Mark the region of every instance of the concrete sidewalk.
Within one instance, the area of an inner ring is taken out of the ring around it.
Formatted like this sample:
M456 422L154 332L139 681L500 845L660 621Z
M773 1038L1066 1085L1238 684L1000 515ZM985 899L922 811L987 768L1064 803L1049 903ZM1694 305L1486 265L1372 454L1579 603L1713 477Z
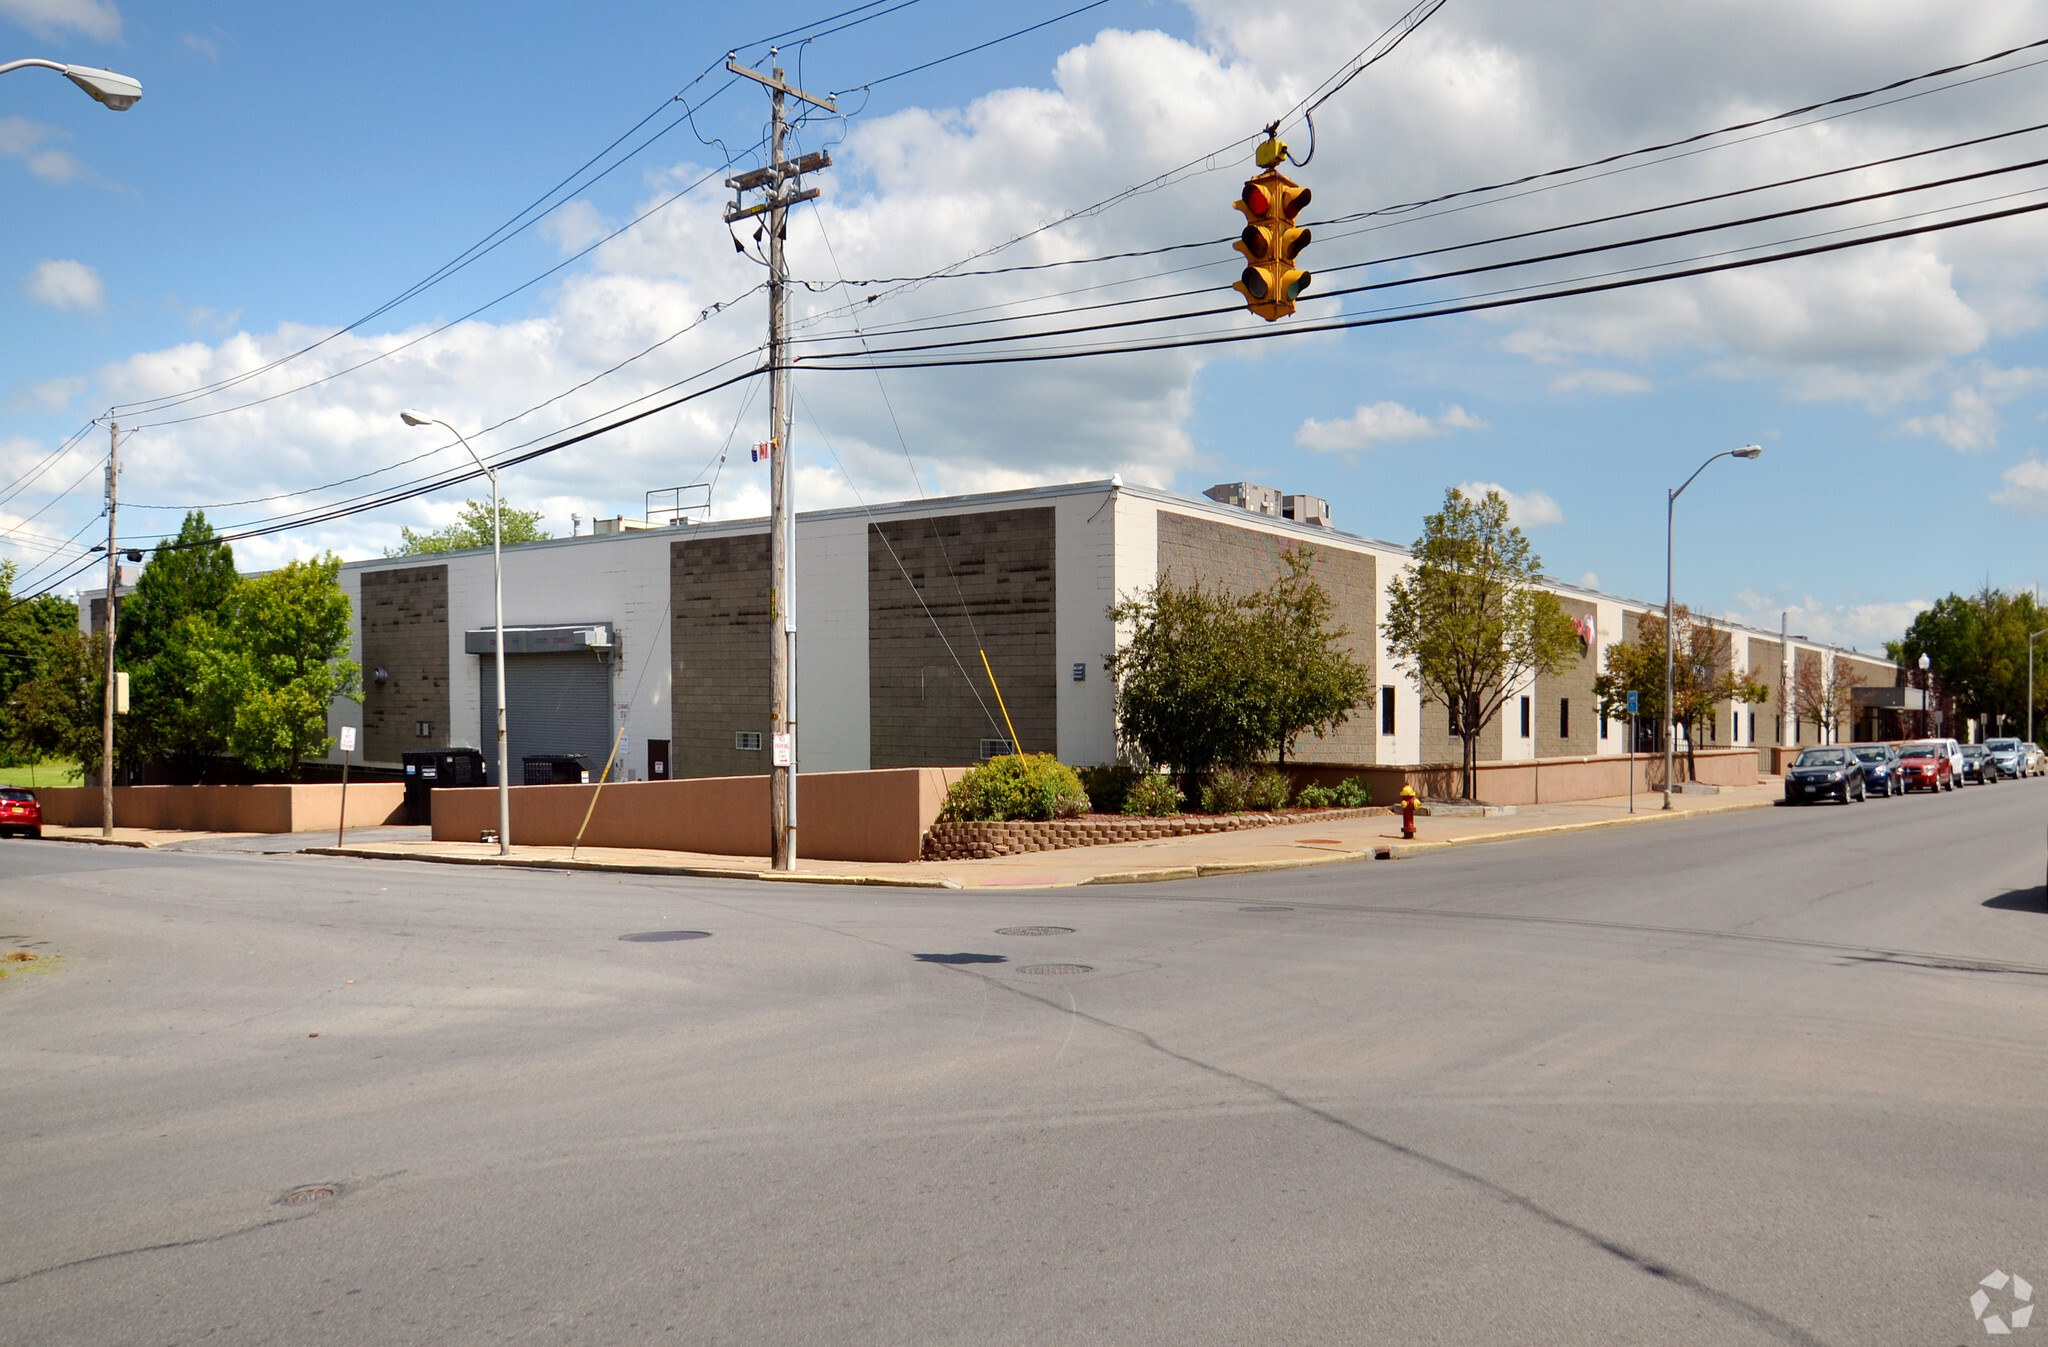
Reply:
M305 854L551 869L611 870L636 873L832 884L943 888L1044 888L1167 880L1374 859L1401 859L1448 847L1608 827L1655 823L1770 806L1783 796L1780 778L1766 778L1756 786L1725 789L1717 795L1675 795L1671 813L1660 812L1661 796L1638 794L1632 815L1626 797L1520 807L1514 816L1418 819L1418 839L1402 840L1398 815L1381 815L1323 822L1313 821L1247 830L975 860L897 864L801 860L798 872L773 874L765 858L585 847L571 861L568 847L513 847L510 858L500 858L495 844L418 841L397 841L307 848Z

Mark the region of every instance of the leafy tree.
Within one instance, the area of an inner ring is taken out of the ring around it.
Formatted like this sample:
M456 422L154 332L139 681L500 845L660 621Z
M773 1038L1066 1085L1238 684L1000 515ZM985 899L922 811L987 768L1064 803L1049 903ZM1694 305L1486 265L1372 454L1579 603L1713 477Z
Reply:
M197 676L194 689L201 707L228 727L229 747L244 764L256 771L296 776L304 759L325 754L334 743L326 734L329 703L336 697L360 698L360 666L345 657L350 637L350 604L339 583L340 559L331 555L316 560L290 563L278 570L244 579L233 591L220 623L197 614L187 619Z
M1182 587L1164 575L1152 589L1110 607L1109 617L1130 626L1130 639L1111 656L1110 671L1115 680L1119 737L1151 762L1172 768L1181 776L1185 795L1197 795L1200 778L1219 764L1249 763L1278 738L1251 614L1239 597L1194 583Z
M438 530L420 532L401 526L401 545L385 552L387 558L491 547L494 542L490 502L471 499L464 503L455 522ZM516 509L501 498L501 543L506 546L545 540L553 536L539 527L543 511Z
M1341 644L1350 635L1349 628L1334 624L1335 604L1312 575L1313 549L1304 547L1287 549L1281 556L1287 571L1266 589L1250 597L1261 654L1268 664L1269 696L1279 759L1283 763L1301 734L1327 735L1346 722L1355 708L1373 706L1375 697L1368 670Z
M116 658L131 674L131 711L120 726L122 760L154 762L170 766L180 779L201 780L211 765L229 750L233 716L192 695L205 667L205 649L220 638L222 620L240 582L230 547L217 541L202 512L188 513L176 539L158 548L120 610Z
M1685 726L1687 775L1696 780L1694 749L1703 727L1724 703L1758 704L1769 700L1769 688L1746 674L1733 671L1730 636L1709 617L1696 616L1684 605L1673 606L1673 724ZM1627 692L1636 691L1642 709L1659 728L1657 743L1661 749L1665 729L1661 724L1665 690L1664 620L1661 612L1643 614L1635 641L1612 644L1606 654L1607 669L1595 679L1595 691L1602 716L1626 715Z
M18 600L12 597L19 571L12 561L0 561L0 765L17 766L40 760L41 756L24 742L12 747L14 738L5 722L5 708L17 688L44 673L55 650L50 640L53 633L76 631L79 620L75 603L49 594Z
M1426 518L1423 535L1413 547L1414 565L1390 584L1385 628L1388 647L1397 662L1419 682L1425 696L1450 708L1463 744L1462 795L1475 798L1478 737L1517 687L1532 676L1550 676L1565 668L1581 649L1578 633L1553 595L1539 588L1540 563L1521 531L1508 523L1508 504L1496 490L1475 502L1455 488L1447 490L1443 510Z
M103 734L105 637L81 634L75 622L70 627L44 633L35 674L15 685L0 712L0 749L11 762L25 764L56 758L76 758L88 773L97 771L103 755Z
M2007 592L1986 587L1973 596L1950 594L1916 616L1901 640L1887 643L1887 655L1911 669L1923 653L1929 656L1940 690L1953 697L1960 715L2025 724L2027 705L2027 634L2048 628L2048 609L2037 603L2031 591ZM2036 713L2048 702L2048 679L2036 673Z
M1111 619L1131 626L1131 639L1111 657L1111 671L1116 680L1119 735L1151 762L1173 766L1193 797L1201 779L1219 765L1244 767L1275 751L1283 758L1302 734L1325 734L1344 723L1358 706L1373 701L1368 672L1343 646L1349 630L1333 624L1335 604L1312 575L1313 552L1304 548L1283 552L1284 573L1265 589L1245 596L1162 578L1153 589L1111 607Z

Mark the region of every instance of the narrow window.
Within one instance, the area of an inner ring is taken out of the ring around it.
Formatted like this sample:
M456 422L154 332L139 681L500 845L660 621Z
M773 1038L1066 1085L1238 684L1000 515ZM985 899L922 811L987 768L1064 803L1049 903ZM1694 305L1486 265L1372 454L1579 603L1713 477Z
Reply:
M1559 705L1559 739L1568 739L1570 735L1570 711L1568 699L1561 698Z
M1523 738L1529 738L1531 734L1531 697L1523 696L1520 700L1520 731Z
M1381 712L1381 734L1392 735L1396 732L1395 689L1391 686L1382 686L1380 690Z
M1774 741L1782 741L1782 715L1774 716Z
M1599 738L1604 741L1609 737L1609 717L1603 713L1600 717L1599 726Z

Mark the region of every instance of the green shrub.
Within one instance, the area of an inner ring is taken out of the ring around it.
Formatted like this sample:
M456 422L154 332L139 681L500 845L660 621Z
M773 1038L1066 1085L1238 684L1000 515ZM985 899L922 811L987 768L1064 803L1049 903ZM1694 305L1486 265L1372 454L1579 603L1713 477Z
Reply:
M1362 808L1371 804L1370 785L1357 777L1349 777L1333 788L1314 782L1302 787L1296 798L1296 803L1303 808Z
M1292 788L1291 782L1287 776L1271 769L1258 773L1254 779L1249 793L1248 802L1250 808L1262 811L1280 810L1286 808Z
M1143 774L1133 767L1119 764L1104 766L1078 768L1078 775L1095 812L1107 814L1125 813L1125 801L1130 791L1141 779Z
M1075 771L1050 754L1020 755L1000 756L974 768L950 788L940 820L958 822L985 822L1015 819L1038 820L1075 817L1089 812L1090 802Z
M1218 768L1207 775L1201 787L1200 800L1202 811L1214 814L1234 814L1247 810L1255 782L1254 774L1243 768Z
M1149 773L1140 775L1127 791L1120 811L1127 816L1162 817L1179 813L1183 797L1169 776Z

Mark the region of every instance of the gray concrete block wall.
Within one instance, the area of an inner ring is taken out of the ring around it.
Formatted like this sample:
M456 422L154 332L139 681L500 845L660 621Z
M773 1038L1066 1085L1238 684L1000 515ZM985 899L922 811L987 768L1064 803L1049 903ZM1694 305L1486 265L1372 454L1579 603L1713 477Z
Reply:
M870 762L874 768L972 764L983 739L1009 737L978 651L985 648L1022 752L1054 752L1057 748L1057 690L1055 521L1053 509L1035 507L876 523L868 528Z
M448 566L437 565L366 571L362 573L361 647L364 688L362 761L397 763L405 751L451 745ZM424 721L432 729L422 737L417 728ZM380 667L387 674L380 685L374 675Z
M1280 533L1223 524L1204 518L1161 510L1157 520L1158 567L1161 580L1185 585L1190 581L1244 595L1264 588L1284 573L1283 553L1298 546L1314 549L1310 572L1332 599L1337 623L1349 630L1344 646L1368 670L1368 685L1376 693L1382 681L1377 663L1377 588L1375 560L1372 556ZM1379 741L1377 713L1374 706L1360 706L1346 723L1327 737L1304 737L1296 743L1290 761L1352 765L1375 765Z
M769 537L764 533L686 539L670 546L672 711L671 768L674 777L762 774L771 769ZM735 736L740 730L760 733L761 750L736 749Z

